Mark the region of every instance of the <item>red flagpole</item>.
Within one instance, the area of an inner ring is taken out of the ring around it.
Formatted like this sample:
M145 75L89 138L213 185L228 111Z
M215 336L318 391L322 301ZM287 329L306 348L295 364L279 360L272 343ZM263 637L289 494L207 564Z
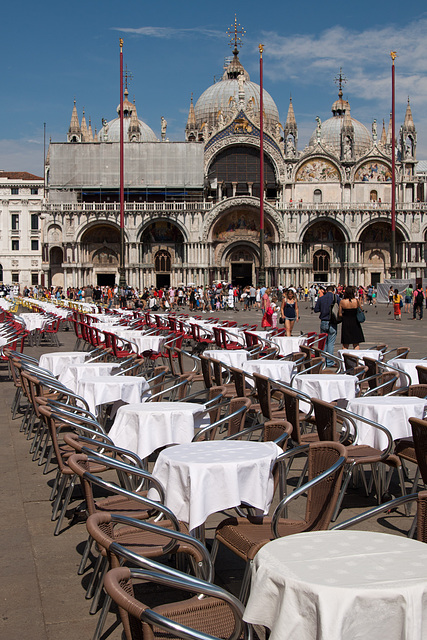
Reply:
M123 39L120 37L120 257L119 280L119 287L126 287L125 270L125 247L124 224L124 134L123 130L124 126L123 99Z
M390 54L392 59L392 142L391 146L392 160L392 177L391 212L391 228L392 232L391 239L390 274L392 279L396 277L396 186L395 163L395 62L396 54L393 50Z
M264 256L264 162L263 139L263 55L263 45L259 44L260 60L260 249L259 272L258 284L262 287L266 285L266 278Z

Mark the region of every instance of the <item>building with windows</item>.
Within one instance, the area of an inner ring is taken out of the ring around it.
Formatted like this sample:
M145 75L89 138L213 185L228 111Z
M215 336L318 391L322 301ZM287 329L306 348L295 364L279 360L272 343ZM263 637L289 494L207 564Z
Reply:
M161 140L137 115L136 104L124 96L124 136L126 281L133 286L201 284L222 280L244 285L256 281L259 265L259 197L260 89L240 62L236 38L233 53L220 80L208 87L194 104L192 98L183 142L168 142L166 135L166 121L162 117ZM391 121L378 132L376 120L368 128L351 115L349 102L343 98L343 77L338 77L338 96L331 109L332 115L323 121L318 117L307 147L299 149L297 120L291 99L283 125L273 98L264 90L265 263L268 284L306 284L313 281L369 285L390 277L391 205ZM51 142L46 163L47 201L44 209L43 262L46 283L65 286L118 282L120 238L119 225L119 160L120 106L115 120L103 121L99 134L87 125L84 113L80 122L75 103L66 142ZM417 136L409 101L396 143L396 274L398 278L426 278L427 199L425 162L418 173L416 156Z
M24 172L16 172L0 171L0 195L1 199L0 216L0 227L1 231L0 242L0 282L7 284L20 284L21 287L39 284L41 280L41 212L43 199L44 185L43 178Z

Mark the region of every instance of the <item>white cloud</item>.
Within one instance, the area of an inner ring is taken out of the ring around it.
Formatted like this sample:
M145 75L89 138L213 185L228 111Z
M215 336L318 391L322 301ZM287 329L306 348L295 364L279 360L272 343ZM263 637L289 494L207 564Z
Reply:
M128 27L113 27L113 30L142 36L168 39L173 38L177 38L193 36L194 34L206 37L224 38L224 32L219 30L210 29L205 27L183 28L161 27L147 26L145 27L134 28Z

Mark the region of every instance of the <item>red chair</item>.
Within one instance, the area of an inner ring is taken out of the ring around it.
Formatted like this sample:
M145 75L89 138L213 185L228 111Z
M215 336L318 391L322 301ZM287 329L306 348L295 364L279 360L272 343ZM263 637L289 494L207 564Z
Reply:
M233 335L227 332L226 328L220 328L219 331L220 331L222 348L228 350L239 350L243 348L242 344L236 340L235 340Z

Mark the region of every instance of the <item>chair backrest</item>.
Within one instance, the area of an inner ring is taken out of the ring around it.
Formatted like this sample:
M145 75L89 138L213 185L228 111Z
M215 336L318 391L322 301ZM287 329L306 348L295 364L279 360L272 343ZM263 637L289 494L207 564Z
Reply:
M263 375L258 373L253 374L259 404L260 404L262 414L266 420L270 420L273 418L272 411L271 397L272 395L271 383L269 378Z
M408 389L408 396L423 398L427 398L427 383L423 384L414 384L409 386Z
M282 388L282 392L283 394L287 420L290 422L293 428L292 433L292 440L298 444L298 445L302 445L301 434L300 418L299 401L299 397L294 391L290 389L286 389Z
M372 358L367 357L363 357L363 361L367 369L366 375L365 377L369 378L373 376L378 376L379 370L378 361ZM368 383L370 388L375 388L376 384L375 380L369 380Z
M427 420L411 417L409 420L412 430L415 451L421 476L425 485L427 482Z
M344 366L346 373L352 373L352 371L355 367L359 366L359 360L357 356L347 353L343 353L342 355L344 362Z
M422 384L427 384L427 366L417 365L416 368L418 375L419 383Z
M316 425L318 436L320 441L338 441L337 424L337 418L334 405L319 399L311 398L311 401L313 405Z
M208 389L213 386L212 371L212 361L208 358L202 354L200 355L201 369L205 386Z

